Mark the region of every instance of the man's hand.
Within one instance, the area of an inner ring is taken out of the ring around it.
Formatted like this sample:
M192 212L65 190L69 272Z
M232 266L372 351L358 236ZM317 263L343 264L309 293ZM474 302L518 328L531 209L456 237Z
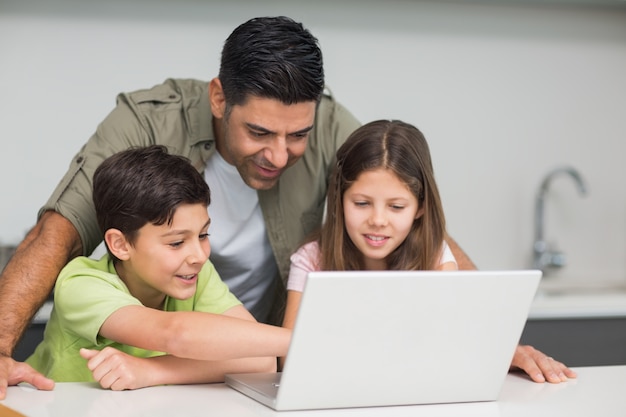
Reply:
M22 362L18 362L11 358L0 354L0 401L6 397L7 386L17 385L22 382L28 383L38 389L43 390L52 390L54 387L54 381L44 376L35 370L29 365Z
M562 363L557 361L532 347L527 345L518 345L515 352L513 360L511 365L511 369L519 369L527 373L533 381L540 383L543 382L558 383L566 381L570 378L576 378L577 374Z

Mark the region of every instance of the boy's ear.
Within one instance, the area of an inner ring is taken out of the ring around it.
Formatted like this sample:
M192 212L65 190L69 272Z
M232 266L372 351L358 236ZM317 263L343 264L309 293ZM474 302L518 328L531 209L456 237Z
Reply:
M129 259L130 255L129 253L130 245L121 231L117 229L109 229L105 232L104 239L106 244L112 254L119 259L124 261Z
M218 78L213 78L209 84L209 99L212 113L215 118L220 119L224 117L226 102L221 82Z

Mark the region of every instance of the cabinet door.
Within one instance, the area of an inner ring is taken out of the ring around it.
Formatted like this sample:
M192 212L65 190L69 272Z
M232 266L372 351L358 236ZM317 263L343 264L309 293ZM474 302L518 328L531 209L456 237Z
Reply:
M569 366L586 366L619 365L626 364L626 318L595 318L591 319L568 319L528 320L519 343L530 345L553 357Z
M24 361L27 357L31 355L36 347L43 339L43 335L45 327L45 323L39 323L35 324L31 324L27 329L22 338L16 347L14 351L13 358L19 361Z

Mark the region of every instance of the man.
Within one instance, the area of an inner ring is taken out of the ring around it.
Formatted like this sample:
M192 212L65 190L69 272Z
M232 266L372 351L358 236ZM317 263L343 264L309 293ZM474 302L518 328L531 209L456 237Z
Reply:
M360 123L325 90L322 55L315 37L300 24L284 17L252 19L236 28L226 41L222 53L219 76L208 83L194 80L169 80L151 89L119 95L117 105L71 162L69 170L39 214L38 222L21 243L0 279L0 300L3 310L0 326L0 398L4 398L6 385L26 381L42 389L52 389L53 382L42 377L26 365L12 360L10 355L25 327L50 292L61 268L74 257L90 253L101 241L91 197L91 177L101 161L112 154L130 147L157 144L166 146L170 152L187 157L199 171L203 172L213 194L211 237L212 251L211 260L232 291L260 322L279 323L284 305L284 281L288 274L289 256L310 232L321 223L328 181L337 149ZM512 365L521 368L538 381L548 380L555 382L566 379L567 368L529 347L520 346ZM461 269L474 269L473 264L450 238L449 243Z

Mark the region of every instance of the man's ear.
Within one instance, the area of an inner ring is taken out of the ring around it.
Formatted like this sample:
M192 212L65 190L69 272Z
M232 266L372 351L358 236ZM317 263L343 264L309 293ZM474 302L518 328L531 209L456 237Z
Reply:
M209 99L212 113L214 117L221 120L224 116L226 105L226 101L220 79L218 78L213 78L209 84Z
M124 235L120 230L111 228L107 230L104 236L104 240L110 252L117 258L123 261L128 260L130 256L129 252L130 248L130 244L127 240Z

